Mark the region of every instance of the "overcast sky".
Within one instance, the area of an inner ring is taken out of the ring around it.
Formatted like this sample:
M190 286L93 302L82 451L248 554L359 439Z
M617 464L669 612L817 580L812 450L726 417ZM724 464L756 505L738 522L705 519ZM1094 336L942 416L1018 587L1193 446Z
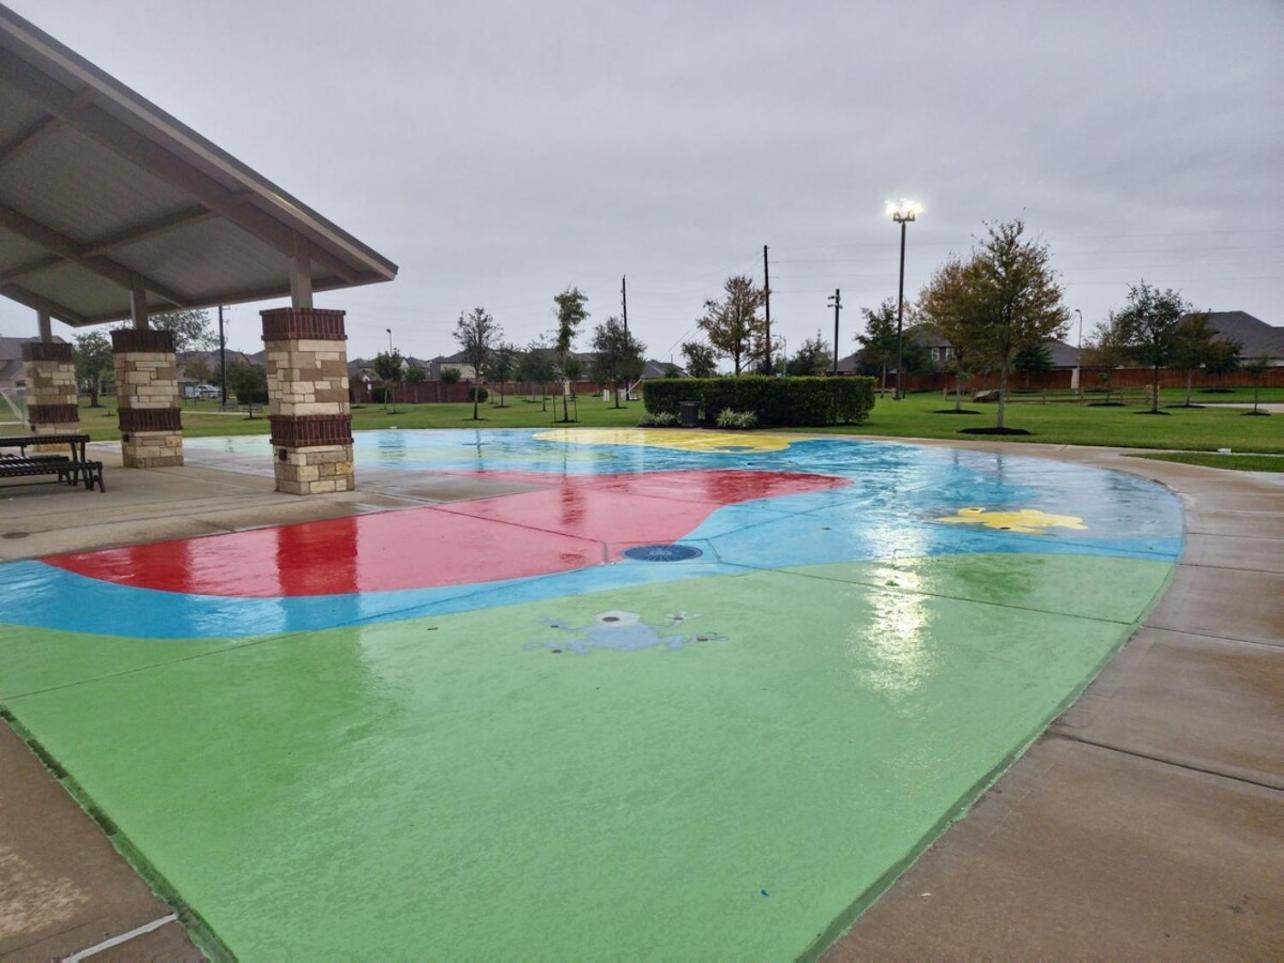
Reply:
M843 289L843 354L860 326L857 309L896 295L898 234L882 213L883 199L909 194L927 206L909 234L907 296L915 294L944 255L968 249L983 220L1021 217L1051 244L1070 308L1082 308L1089 330L1139 277L1179 289L1200 308L1244 310L1284 325L1284 4L1281 0L807 3L326 2L322 0L7 0L14 9L399 264L396 282L318 296L318 305L347 308L350 356L371 355L387 343L388 326L401 350L424 358L456 350L450 333L461 310L484 304L518 345L552 327L552 295L571 283L586 291L594 323L618 312L620 276L629 275L629 322L654 357L669 358L729 273L762 274L762 244L771 245L774 328L794 347L819 329L833 337L826 296ZM257 351L260 306L234 307L230 344ZM35 333L33 312L3 300L0 332Z

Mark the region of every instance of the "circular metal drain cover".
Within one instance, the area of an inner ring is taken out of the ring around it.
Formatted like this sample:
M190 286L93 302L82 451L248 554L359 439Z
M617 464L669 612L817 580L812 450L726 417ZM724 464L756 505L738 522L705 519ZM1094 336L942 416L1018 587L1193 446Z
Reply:
M703 554L701 550L688 545L670 544L653 544L630 548L623 551L622 556L636 560L654 562L668 562L685 560L699 557Z

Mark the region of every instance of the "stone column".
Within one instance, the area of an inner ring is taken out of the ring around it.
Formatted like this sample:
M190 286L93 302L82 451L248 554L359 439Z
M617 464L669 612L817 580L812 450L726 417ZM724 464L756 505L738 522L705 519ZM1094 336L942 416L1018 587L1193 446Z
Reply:
M112 331L115 378L124 467L150 468L183 465L181 418L173 332L148 329L120 329Z
M291 306L261 312L266 353L269 415L277 491L301 495L348 491L355 488L344 320L344 311Z
M72 344L50 341L23 342L21 348L27 386L27 418L31 431L36 434L79 433L78 388L75 376Z

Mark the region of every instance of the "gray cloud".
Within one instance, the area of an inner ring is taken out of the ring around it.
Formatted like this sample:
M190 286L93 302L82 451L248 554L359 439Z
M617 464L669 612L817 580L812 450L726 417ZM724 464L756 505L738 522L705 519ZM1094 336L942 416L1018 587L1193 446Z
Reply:
M552 294L570 282L587 290L595 321L617 311L619 275L630 275L630 320L656 356L666 356L729 272L761 272L761 244L773 249L773 318L792 344L830 324L824 297L842 287L849 333L858 326L855 309L896 293L896 233L880 212L885 197L911 193L926 200L926 216L911 228L907 290L915 292L947 251L966 250L983 220L1021 216L1052 244L1070 302L1095 321L1140 277L1179 287L1201 307L1248 310L1274 323L1284 322L1284 67L1284 8L1274 0L1119 2L825 3L381 3L364 10L345 3L188 3L9 0L21 13L399 263L402 274L390 285L324 295L320 303L348 308L353 355L377 351L391 326L402 349L423 356L451 350L450 330L460 309L486 304L518 343L550 328ZM234 308L233 343L252 348L257 341L257 305ZM29 311L6 302L0 308L0 327L9 334L35 327Z

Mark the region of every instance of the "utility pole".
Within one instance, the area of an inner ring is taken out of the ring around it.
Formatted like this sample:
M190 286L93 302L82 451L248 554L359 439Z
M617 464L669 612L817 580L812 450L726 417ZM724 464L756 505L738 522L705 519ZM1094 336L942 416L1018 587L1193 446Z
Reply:
M226 409L227 403L226 366L224 320L224 306L220 304L218 308L219 343L220 371L221 397L221 408Z
M828 299L834 310L834 343L832 369L832 374L837 376L838 372L839 344L839 319L841 307L841 294L840 289L835 289L834 294Z
M626 276L622 276L621 287L622 311L623 325L625 333L628 334L627 288L626 286L627 280Z
M771 318L770 301L770 292L768 246L764 243L763 250L764 284L765 328L765 359L766 373L769 375L773 373L772 364Z

